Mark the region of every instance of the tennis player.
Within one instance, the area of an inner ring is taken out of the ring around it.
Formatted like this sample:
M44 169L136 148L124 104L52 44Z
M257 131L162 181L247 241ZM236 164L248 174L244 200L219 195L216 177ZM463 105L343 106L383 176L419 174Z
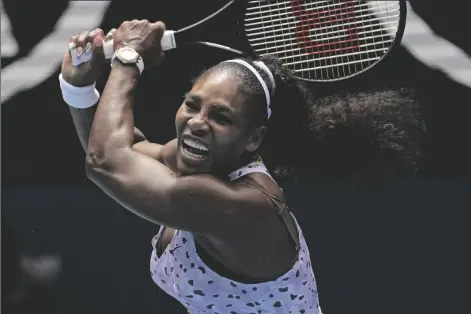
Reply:
M125 21L117 30L113 30L106 36L114 39L115 54L112 60L112 69L101 97L94 87L104 63L102 50L104 35L99 29L72 37L70 43L80 55L87 50L93 50L93 60L74 68L66 51L59 80L65 102L69 105L80 140L86 151L86 173L89 179L125 208L145 219L162 227L153 240L149 274L159 287L186 307L189 313L320 313L318 294L308 248L300 226L290 211L282 191L267 169L262 158L264 151L270 151L273 164L280 162L282 170L292 168L296 163L282 163L290 153L302 157L303 143L312 140L313 136L283 137L295 130L302 132L307 123L311 98L306 88L273 58L265 57L259 60L235 59L219 63L201 74L185 97L175 117L177 138L164 145L150 143L134 125L133 110L136 89L143 71L151 69L164 61L160 40L165 29L163 22ZM319 135L328 133L336 119L329 119L328 109L322 108L316 117L318 125L310 128Z

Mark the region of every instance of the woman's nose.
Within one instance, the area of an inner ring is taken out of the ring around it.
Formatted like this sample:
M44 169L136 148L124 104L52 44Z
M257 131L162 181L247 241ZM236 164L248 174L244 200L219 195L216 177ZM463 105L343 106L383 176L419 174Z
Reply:
M200 113L195 116L189 120L188 121L187 123L192 133L196 135L201 136L208 132L209 130L209 125L208 125L206 117L205 117Z

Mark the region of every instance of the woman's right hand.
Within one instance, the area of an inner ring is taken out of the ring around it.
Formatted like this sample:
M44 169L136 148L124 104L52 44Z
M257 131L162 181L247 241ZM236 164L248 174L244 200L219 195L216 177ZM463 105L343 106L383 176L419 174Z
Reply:
M81 64L77 66L72 65L72 59L68 48L63 59L61 72L64 80L70 84L79 87L91 85L100 77L104 70L105 59L103 51L103 41L105 41L113 38L113 35L116 29L112 29L105 37L102 29L96 29L89 32L84 32L71 38L68 44L73 46L79 56L87 50L92 50L92 57L90 61Z

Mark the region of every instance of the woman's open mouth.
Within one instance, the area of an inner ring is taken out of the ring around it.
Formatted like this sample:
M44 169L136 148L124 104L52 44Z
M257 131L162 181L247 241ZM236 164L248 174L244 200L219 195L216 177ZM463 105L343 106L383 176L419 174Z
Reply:
M182 148L185 153L190 157L194 158L195 159L203 159L207 157L210 153L210 149L205 145L191 139L186 138L182 142Z

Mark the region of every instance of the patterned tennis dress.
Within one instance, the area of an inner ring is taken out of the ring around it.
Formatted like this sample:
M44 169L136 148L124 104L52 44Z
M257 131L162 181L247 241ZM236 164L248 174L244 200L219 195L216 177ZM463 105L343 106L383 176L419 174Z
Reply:
M241 283L221 276L207 266L201 259L197 253L193 236L191 232L177 230L168 246L159 258L155 247L162 236L164 228L160 228L159 232L152 240L153 250L150 265L150 270L153 281L164 291L179 301L192 314L209 313L213 314L286 313L297 313L316 314L320 313L316 283L311 264L308 248L299 226L295 219L299 235L299 247L298 256L292 268L282 276L272 281L254 284ZM258 161L247 165L228 175L231 181L235 180L250 173L261 172L270 175L262 162Z

